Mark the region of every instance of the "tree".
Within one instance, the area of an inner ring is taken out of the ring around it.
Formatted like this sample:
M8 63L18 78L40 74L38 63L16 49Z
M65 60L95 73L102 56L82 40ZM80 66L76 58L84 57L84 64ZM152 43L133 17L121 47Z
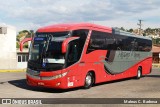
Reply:
M132 33L133 31L132 27L131 29L127 30L127 31Z
M124 31L126 30L122 27L121 26L120 30Z
M145 28L145 33L147 33L149 35L153 34L153 29L149 28L147 28L146 30Z
M146 33L143 33L143 36L146 36Z
M27 30L23 30L19 32L19 34L24 33L29 33L29 31Z
M20 48L20 46L19 42L16 42L16 48Z
M33 30L27 31L29 30L23 30L19 32L16 38L17 43L16 44L17 48L19 48L20 41L21 41L25 38L30 38L34 35L34 31ZM24 45L25 48L28 48L28 44L26 42Z

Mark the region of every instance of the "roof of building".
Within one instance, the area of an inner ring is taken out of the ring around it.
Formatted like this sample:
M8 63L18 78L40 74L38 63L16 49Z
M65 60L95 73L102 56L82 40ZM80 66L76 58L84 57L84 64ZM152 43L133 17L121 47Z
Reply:
M28 48L24 48L22 52L20 50L20 49L15 50L17 51L17 53L23 53L21 54L25 53L29 53L29 49Z
M152 52L155 53L160 53L160 46L153 46L152 48Z
M1 24L0 22L0 27L5 27L16 30L16 27L15 27L11 25Z

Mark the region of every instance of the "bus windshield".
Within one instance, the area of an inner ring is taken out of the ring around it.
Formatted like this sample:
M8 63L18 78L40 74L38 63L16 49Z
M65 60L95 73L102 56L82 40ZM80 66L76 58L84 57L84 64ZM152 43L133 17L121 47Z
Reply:
M30 47L29 57L28 64L28 68L33 69L39 71L53 71L60 70L67 67L72 65L78 61L79 61L82 53L86 38L87 38L88 32L90 30L82 30L84 29L80 30L69 31L57 32L50 32L36 33L32 41L32 43ZM71 37L74 36L79 37L79 39L77 39L70 41L67 45L67 52L63 53L62 50L62 45L64 41L65 40L70 37Z
M64 54L62 54L61 49L62 44L63 40L67 38L69 36L69 32L56 32L54 33L36 33L36 34L34 38L33 43L31 45L29 56L29 60L32 61L41 63L40 62L42 61L44 63L55 63L64 64L65 60L64 58Z

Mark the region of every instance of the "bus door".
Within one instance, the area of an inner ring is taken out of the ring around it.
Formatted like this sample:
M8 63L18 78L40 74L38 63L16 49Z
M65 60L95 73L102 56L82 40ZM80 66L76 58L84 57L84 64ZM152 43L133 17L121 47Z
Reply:
M67 79L68 78L67 82L68 80L68 87L70 87L78 85L80 83L78 83L80 79L81 75L80 68L79 70L78 62L80 58L81 54L79 51L79 44L78 40L75 40L71 41L68 45L68 49L66 50L68 50L66 54L66 65L69 72L68 75Z

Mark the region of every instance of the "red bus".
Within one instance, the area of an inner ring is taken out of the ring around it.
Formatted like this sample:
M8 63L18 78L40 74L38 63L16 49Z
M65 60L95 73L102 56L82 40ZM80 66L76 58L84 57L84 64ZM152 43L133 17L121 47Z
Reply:
M79 23L75 24L59 24L40 28L36 32L34 36L30 47L28 65L26 73L27 83L32 86L45 87L60 89L65 89L77 87L84 86L84 88L90 88L94 84L103 82L116 80L125 78L134 77L140 78L142 76L150 73L152 68L152 52L151 54L152 43L151 39L146 37L136 35L116 29L88 23ZM23 43L31 39L21 41L21 51L23 47Z

